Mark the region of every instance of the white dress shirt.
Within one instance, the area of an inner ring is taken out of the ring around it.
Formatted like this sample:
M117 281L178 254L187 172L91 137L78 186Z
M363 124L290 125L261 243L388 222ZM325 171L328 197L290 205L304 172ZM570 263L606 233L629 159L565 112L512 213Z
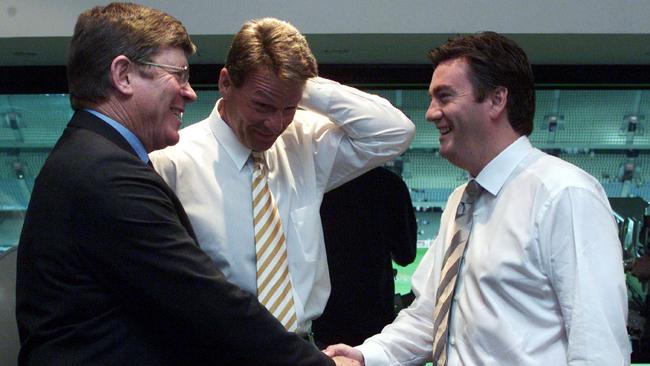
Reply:
M628 365L630 361L630 346L626 330L627 298L620 243L617 236L617 229L606 195L597 180L575 166L533 148L526 137L521 137L490 162L475 179L486 190L477 201L471 232L452 305L448 351L448 365L518 365L601 365L605 366ZM433 312L443 256L453 236L455 212L465 186L461 185L451 194L442 217L439 234L412 277L412 284L416 299L412 306L402 311L393 323L358 347L364 355L366 365L420 365L432 360Z
M331 290L319 210L324 193L401 154L409 145L415 131L413 123L401 112L384 99L322 78L315 78L307 81L300 107L306 109L297 111L293 121L265 155L269 170L269 186L277 203L287 243L288 261L298 322L298 333L306 333L310 330L311 320L321 315ZM230 128L221 118L216 105L208 119L181 130L179 144L150 154L156 169L178 195L192 223L200 245L213 259L229 280L252 293L256 293L256 262L251 197L252 161L248 162L251 149L241 144Z

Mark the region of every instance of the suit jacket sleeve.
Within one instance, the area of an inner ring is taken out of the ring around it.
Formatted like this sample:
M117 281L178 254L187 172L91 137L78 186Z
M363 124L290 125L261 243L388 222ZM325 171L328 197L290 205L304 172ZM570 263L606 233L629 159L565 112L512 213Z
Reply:
M81 258L85 258L94 275L114 292L126 311L160 333L162 337L169 337L172 343L196 353L196 358L205 361L226 353L245 364L284 365L334 365L333 361L294 334L285 332L281 324L248 293L229 283L211 260L198 246L190 234L191 226L180 221L185 214L173 193L153 170L143 164L120 156L114 156L111 161L78 173L86 175L80 182L80 208L75 219L80 223L80 231L91 240L81 240L78 249Z

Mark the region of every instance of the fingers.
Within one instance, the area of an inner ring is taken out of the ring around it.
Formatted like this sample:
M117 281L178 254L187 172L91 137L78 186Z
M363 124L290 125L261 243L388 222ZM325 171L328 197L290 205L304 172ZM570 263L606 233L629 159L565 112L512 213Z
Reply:
M364 358L362 353L358 350L348 345L344 344L338 344L332 345L327 347L323 352L330 357L334 357L341 356L355 360L362 365L364 364Z
M364 366L364 364L356 360L349 358L341 356L336 356L332 359L334 360L336 365L339 366Z

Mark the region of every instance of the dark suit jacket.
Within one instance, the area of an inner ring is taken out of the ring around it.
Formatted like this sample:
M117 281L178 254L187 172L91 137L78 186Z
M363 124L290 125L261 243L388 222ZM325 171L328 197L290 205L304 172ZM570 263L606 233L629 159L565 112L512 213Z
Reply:
M262 365L334 365L332 361L294 334L285 332L280 323L258 303L255 297L228 283L210 259L197 245L190 223L178 199L154 170L143 163L124 139L107 124L87 112L77 112L52 151L36 181L20 240L17 267L17 317L21 342L20 365L213 365L257 364Z
M417 237L415 216L408 189L400 176L384 168L377 168L325 194L321 207L321 213L332 288L329 300L322 316L313 322L313 329L317 342L322 345L333 344L341 342L354 345L362 343L366 338L375 334L394 319L394 282L391 258L401 265L407 265L415 259Z

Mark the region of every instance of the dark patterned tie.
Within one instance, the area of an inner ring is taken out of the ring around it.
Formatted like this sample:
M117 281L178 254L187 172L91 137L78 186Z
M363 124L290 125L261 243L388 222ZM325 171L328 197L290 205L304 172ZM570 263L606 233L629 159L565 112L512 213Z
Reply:
M447 357L448 329L450 308L454 294L458 273L470 232L474 208L474 204L483 190L481 186L472 179L467 185L457 209L455 223L456 231L446 252L443 261L441 273L441 278L436 295L436 303L434 311L434 316L433 365L442 366L446 365Z

